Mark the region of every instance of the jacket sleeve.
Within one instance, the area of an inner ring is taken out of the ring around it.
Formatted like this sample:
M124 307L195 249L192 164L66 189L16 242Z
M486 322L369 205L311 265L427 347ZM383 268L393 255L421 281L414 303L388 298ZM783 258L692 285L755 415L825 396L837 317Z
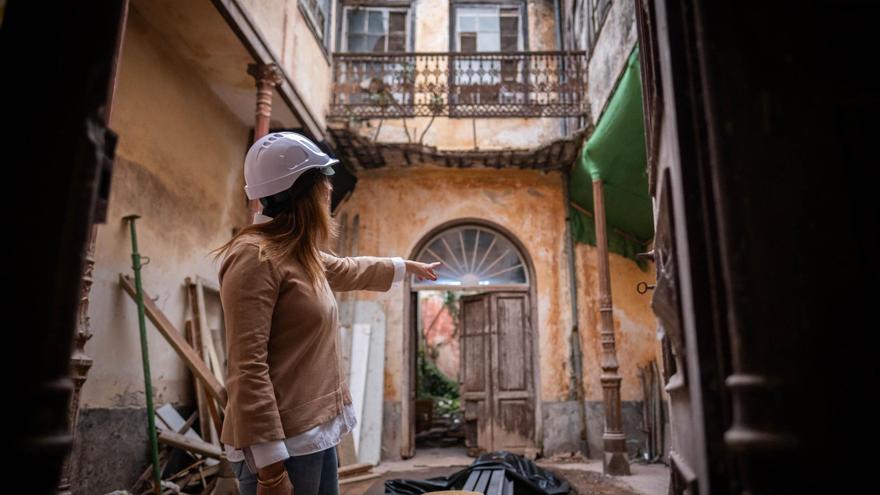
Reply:
M326 276L331 289L336 292L358 290L387 291L392 287L392 283L400 278L400 264L394 258L388 257L363 256L347 257L337 257L329 253L320 251L324 262Z
M280 276L269 260L261 260L258 245L245 243L235 247L223 261L219 274L221 303L223 307L227 340L227 379L226 384L229 404L235 411L226 418L235 422L231 427L234 434L234 448L242 448L258 443L285 439L273 385L270 379L267 360L269 339L273 313L280 286Z

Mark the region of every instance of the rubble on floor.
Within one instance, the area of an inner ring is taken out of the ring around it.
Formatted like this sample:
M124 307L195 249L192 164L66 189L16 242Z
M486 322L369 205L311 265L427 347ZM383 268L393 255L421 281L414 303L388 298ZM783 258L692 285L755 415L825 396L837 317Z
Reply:
M482 454L475 459L472 464L450 475L425 479L394 479L385 481L385 493L397 495L418 495L428 492L446 490L462 490L479 492L488 495L513 495L515 489L517 494L554 495L563 495L569 493L569 484L549 471L536 465L532 460L506 451L498 451Z

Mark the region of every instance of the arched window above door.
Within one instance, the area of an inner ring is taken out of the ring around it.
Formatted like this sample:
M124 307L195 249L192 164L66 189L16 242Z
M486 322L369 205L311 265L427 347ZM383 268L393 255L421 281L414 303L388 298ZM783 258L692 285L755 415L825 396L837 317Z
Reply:
M422 289L441 287L460 288L471 287L475 288L491 286L516 287L527 287L529 283L525 261L517 247L503 235L486 227L474 225L466 225L451 228L435 235L417 255L416 260L427 263L442 261L437 270L438 280L419 280L413 275L411 280L413 288Z

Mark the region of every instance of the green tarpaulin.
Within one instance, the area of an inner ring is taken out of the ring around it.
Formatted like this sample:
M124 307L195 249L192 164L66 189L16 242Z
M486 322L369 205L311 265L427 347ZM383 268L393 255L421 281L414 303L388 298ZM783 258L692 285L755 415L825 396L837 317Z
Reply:
M652 202L648 189L647 167L638 50L637 45L628 59L625 71L594 131L584 145L579 158L572 168L569 185L572 201L592 214L594 210L592 180L603 180L609 251L634 260L643 271L647 270L648 260L636 257L637 253L648 251L647 242L654 238ZM593 218L570 206L574 238L577 242L596 245L595 224Z

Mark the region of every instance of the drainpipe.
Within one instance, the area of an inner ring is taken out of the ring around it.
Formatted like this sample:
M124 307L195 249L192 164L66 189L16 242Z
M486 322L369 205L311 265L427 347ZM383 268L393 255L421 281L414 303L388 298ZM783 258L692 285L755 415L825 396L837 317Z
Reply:
M564 51L562 31L562 17L560 5L560 0L554 0L555 30L557 50ZM561 70L559 79L560 83L565 83L566 63L565 56L564 54L560 56L560 64ZM562 133L563 137L568 135L568 122L567 117L561 117L562 129ZM568 208L568 203L566 203L566 208Z
M574 241L574 235L571 223L571 198L569 186L570 172L570 167L565 167L561 175L563 180L565 219L565 232L571 302L571 317L572 325L570 334L571 366L569 389L569 400L577 400L580 421L579 444L581 451L585 457L589 457L589 447L587 441L587 421L585 399L585 393L583 381L583 359L578 321L578 299Z

